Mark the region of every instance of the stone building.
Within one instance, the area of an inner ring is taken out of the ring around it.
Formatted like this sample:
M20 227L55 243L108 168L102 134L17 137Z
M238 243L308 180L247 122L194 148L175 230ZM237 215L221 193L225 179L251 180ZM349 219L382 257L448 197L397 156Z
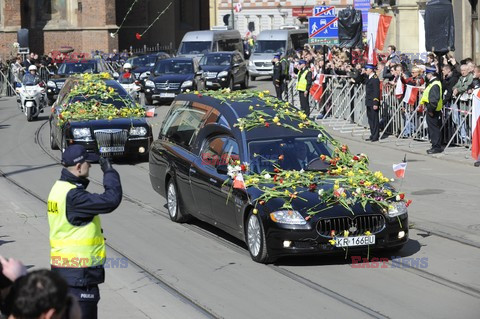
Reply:
M135 1L113 0L0 0L0 55L5 57L14 51L12 44L17 41L17 31L21 28L29 28L29 46L31 51L43 53L58 49L63 46L72 46L76 52L84 52L89 53L95 50L110 52L114 49L125 49L131 46L136 47L172 44L172 47L176 48L185 32L209 28L209 21L208 0L139 0ZM135 37L136 33L142 33L158 17L159 13L167 7L171 3L171 7L156 21L140 40ZM116 37L111 37L110 33L114 32L124 22ZM128 8L135 3L130 13L126 16Z

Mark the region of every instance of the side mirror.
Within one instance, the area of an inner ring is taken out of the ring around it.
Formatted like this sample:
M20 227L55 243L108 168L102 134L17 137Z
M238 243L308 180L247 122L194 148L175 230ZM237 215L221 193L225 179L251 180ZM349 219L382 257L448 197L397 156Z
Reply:
M198 71L194 74L197 76L202 76L203 75L203 71Z
M217 168L217 173L223 175L227 175L228 171L228 166L226 165L218 165Z
M233 67L238 67L241 65L239 63L235 63L234 62Z

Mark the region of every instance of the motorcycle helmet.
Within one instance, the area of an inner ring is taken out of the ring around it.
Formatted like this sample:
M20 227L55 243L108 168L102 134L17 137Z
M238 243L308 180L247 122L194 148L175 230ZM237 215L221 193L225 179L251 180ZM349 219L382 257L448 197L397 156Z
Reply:
M123 65L123 69L132 69L132 65L130 63L126 63Z
M28 71L33 71L31 70L37 71L37 67L34 65L30 65L28 69Z

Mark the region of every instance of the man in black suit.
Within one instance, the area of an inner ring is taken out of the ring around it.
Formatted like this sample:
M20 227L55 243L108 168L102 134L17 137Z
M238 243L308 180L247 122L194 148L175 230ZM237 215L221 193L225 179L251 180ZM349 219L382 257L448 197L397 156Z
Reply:
M375 65L368 64L365 66L367 77L364 83L366 86L366 91L365 102L367 111L367 115L371 134L367 140L373 142L378 141L379 137L379 115L380 93L380 83L378 78L375 72Z
M282 66L280 62L280 55L275 55L272 61L273 67L273 78L272 76L274 86L276 91L276 94L277 98L281 100L282 98L283 79L282 76Z

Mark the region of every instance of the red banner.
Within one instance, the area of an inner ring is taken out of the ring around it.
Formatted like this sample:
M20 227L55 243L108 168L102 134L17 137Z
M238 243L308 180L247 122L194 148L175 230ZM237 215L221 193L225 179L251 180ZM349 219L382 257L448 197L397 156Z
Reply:
M305 8L299 7L296 7L292 8L292 16L296 17L301 16L310 17L308 16L313 16L313 7L303 7Z

